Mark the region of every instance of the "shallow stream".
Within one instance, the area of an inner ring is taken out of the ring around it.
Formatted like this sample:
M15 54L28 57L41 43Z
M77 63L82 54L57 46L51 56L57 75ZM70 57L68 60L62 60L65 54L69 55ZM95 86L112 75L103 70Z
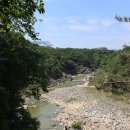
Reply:
M29 107L29 110L32 116L33 117L37 117L40 122L40 130L54 130L52 129L57 130L63 130L64 126L60 125L59 124L59 123L53 120L52 120L56 115L56 111L60 110L59 109L59 108L60 107L55 104L50 104L42 102L38 102L34 104L37 106L35 107Z

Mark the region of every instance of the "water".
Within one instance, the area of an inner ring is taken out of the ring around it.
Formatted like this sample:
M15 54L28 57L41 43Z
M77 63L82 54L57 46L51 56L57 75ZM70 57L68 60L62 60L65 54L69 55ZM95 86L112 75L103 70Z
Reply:
M38 102L34 104L37 106L32 108L30 107L29 106L29 110L32 116L33 117L37 117L40 122L40 130L51 130L55 129L56 130L63 130L64 126L62 126L58 125L58 122L52 120L52 117L53 119L56 115L55 113L59 108L60 107L55 104L50 104L42 102Z

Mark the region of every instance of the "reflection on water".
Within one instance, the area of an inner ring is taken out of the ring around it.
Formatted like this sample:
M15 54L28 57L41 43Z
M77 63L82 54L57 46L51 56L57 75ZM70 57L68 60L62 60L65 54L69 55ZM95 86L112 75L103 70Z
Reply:
M31 112L32 117L37 117L40 122L40 130L51 130L55 128L55 130L63 130L63 126L57 125L57 122L52 120L52 117L53 119L56 115L55 112L60 108L55 104L49 104L42 102L38 102L34 105L38 106L33 108L29 107L30 114Z

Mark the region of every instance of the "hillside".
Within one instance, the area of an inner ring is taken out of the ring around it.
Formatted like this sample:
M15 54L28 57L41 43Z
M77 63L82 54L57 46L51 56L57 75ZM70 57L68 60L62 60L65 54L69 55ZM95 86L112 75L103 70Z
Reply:
M94 77L91 81L91 83L95 85L97 88L98 89L104 89L106 91L110 91L115 94L120 94L129 93L130 91L130 47L128 46L127 46L123 49L118 51L105 57L101 62L99 70L97 72L97 76Z

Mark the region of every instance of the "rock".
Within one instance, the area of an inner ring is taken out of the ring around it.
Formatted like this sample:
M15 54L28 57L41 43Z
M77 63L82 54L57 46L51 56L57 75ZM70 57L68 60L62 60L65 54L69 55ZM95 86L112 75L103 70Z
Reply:
M100 123L98 121L94 121L93 123Z
M54 112L54 114L58 114L58 112Z
M58 124L54 123L53 122L52 127L54 127Z
M23 105L23 107L26 111L28 107L28 105Z
M63 126L63 125L62 121L59 125Z

